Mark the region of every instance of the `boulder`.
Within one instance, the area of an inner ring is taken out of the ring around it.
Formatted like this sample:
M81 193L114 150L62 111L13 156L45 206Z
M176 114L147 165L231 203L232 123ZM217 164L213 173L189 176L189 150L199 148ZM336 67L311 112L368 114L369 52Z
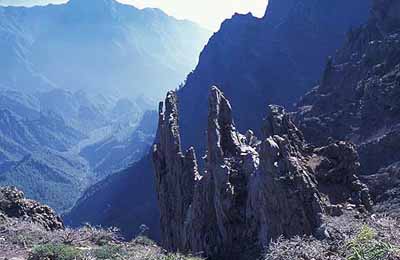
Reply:
M0 189L0 219L12 218L16 218L24 220L29 221L42 225L45 229L50 231L54 230L63 229L64 225L60 217L49 207L41 204L35 201L24 198L24 193L20 191L13 187L5 187Z

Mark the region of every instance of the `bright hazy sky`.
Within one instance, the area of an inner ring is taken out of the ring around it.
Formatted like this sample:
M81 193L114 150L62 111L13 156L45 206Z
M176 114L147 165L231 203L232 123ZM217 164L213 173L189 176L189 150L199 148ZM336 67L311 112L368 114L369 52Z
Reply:
M267 0L120 0L121 2L130 3L138 7L157 7L163 10L167 13L178 18L185 18L196 22L208 28L215 30L219 28L219 26L224 19L229 18L236 12L241 13L246 13L251 12L256 16L260 17L264 15L267 3Z
M267 0L118 0L118 1L134 5L140 8L147 7L156 7L162 9L168 14L178 18L191 20L198 23L203 26L212 30L217 30L224 19L229 18L236 12L241 13L246 13L251 12L256 16L260 17L264 15L267 3ZM7 5L28 5L54 3L62 3L68 0L0 0L0 4Z

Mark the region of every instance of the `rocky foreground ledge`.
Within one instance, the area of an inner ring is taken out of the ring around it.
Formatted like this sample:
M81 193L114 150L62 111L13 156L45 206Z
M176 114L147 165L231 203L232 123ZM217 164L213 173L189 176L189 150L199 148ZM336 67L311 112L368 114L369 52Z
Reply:
M18 214L20 217L9 217L4 208L9 212L9 207L2 207L0 222L0 260L120 260L203 260L197 256L169 253L145 237L145 233L131 241L123 240L119 235L118 230L112 229L104 229L88 226L78 229L61 228L53 230L37 221L33 221L27 214ZM329 230L329 238L323 239L317 239L311 236L295 236L289 239L278 238L271 243L269 249L261 255L246 258L252 260L342 260L361 258L348 258L356 253L368 252L369 254L378 252L378 258L362 258L364 259L395 260L399 259L396 245L400 245L400 223L392 219L375 216L366 218L362 214L352 211L344 210L342 215L337 217L324 216L322 220L326 230ZM14 188L2 188L2 191L8 194L22 194ZM47 212L39 210L34 214L42 220L47 213L42 216L40 212ZM9 199L2 195L2 205L7 201L10 206ZM242 247L250 246L250 241ZM19 201L26 200L20 197ZM12 196L14 201L17 196Z
M45 229L50 231L62 229L65 227L60 217L56 214L54 210L47 206L39 203L35 201L24 198L24 193L13 187L0 188L0 218L4 221L9 218L14 218L40 225Z
M105 229L88 226L88 225L79 229L71 229L64 227L62 220L56 215L52 209L35 201L26 199L23 193L15 188L8 187L0 188L0 260L107 260L194 260L197 258L175 254L170 254L155 243L145 237L145 228L143 234L131 241L124 240L119 234L118 230L113 228Z

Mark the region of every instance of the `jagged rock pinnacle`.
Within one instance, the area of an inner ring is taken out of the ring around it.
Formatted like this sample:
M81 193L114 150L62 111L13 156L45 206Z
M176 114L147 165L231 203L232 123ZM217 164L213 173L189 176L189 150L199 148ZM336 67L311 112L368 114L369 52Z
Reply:
M352 149L345 144L316 151L307 151L302 134L292 122L289 116L282 107L269 106L264 124L264 138L259 141L250 130L244 136L236 130L232 115L232 107L222 92L216 87L212 87L209 96L209 109L207 137L208 145L206 169L201 176L198 171L196 156L193 147L184 153L181 149L178 118L177 97L174 92L168 93L165 102L165 112L160 105L160 120L157 140L152 150L157 182L157 188L161 214L162 242L167 249L228 259L240 259L252 252L263 249L271 240L282 235L287 237L308 234L316 234L321 231L323 213L331 205L326 202L340 203L352 196L361 207L368 197L368 192L355 176L357 157ZM321 194L316 174L326 170L325 165L347 174L326 177L339 180L338 184L349 189L347 196L338 201L330 194ZM318 163L342 153L349 155L345 164L323 164L320 168ZM250 249L243 246L252 244Z

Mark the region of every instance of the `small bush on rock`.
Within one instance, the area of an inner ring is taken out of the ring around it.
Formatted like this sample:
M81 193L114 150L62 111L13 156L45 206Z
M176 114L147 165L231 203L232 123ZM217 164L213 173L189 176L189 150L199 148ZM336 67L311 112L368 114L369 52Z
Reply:
M116 245L106 245L93 251L93 255L94 255L96 259L107 260L116 260L123 259L123 255L124 257L126 254L122 248L120 246Z
M400 220L382 216L376 216L361 218L353 218L350 212L339 217L326 217L326 230L329 236L324 239L320 240L313 237L294 237L287 239L281 237L276 241L272 242L266 253L264 260L400 260Z
M77 249L71 246L62 244L46 244L44 245L36 246L32 251L28 259L29 260L81 260L83 259L80 251Z
M346 260L376 260L389 259L396 254L396 250L394 246L389 243L377 240L377 235L375 231L371 228L367 226L364 226L357 236L348 244L348 249L350 253Z

